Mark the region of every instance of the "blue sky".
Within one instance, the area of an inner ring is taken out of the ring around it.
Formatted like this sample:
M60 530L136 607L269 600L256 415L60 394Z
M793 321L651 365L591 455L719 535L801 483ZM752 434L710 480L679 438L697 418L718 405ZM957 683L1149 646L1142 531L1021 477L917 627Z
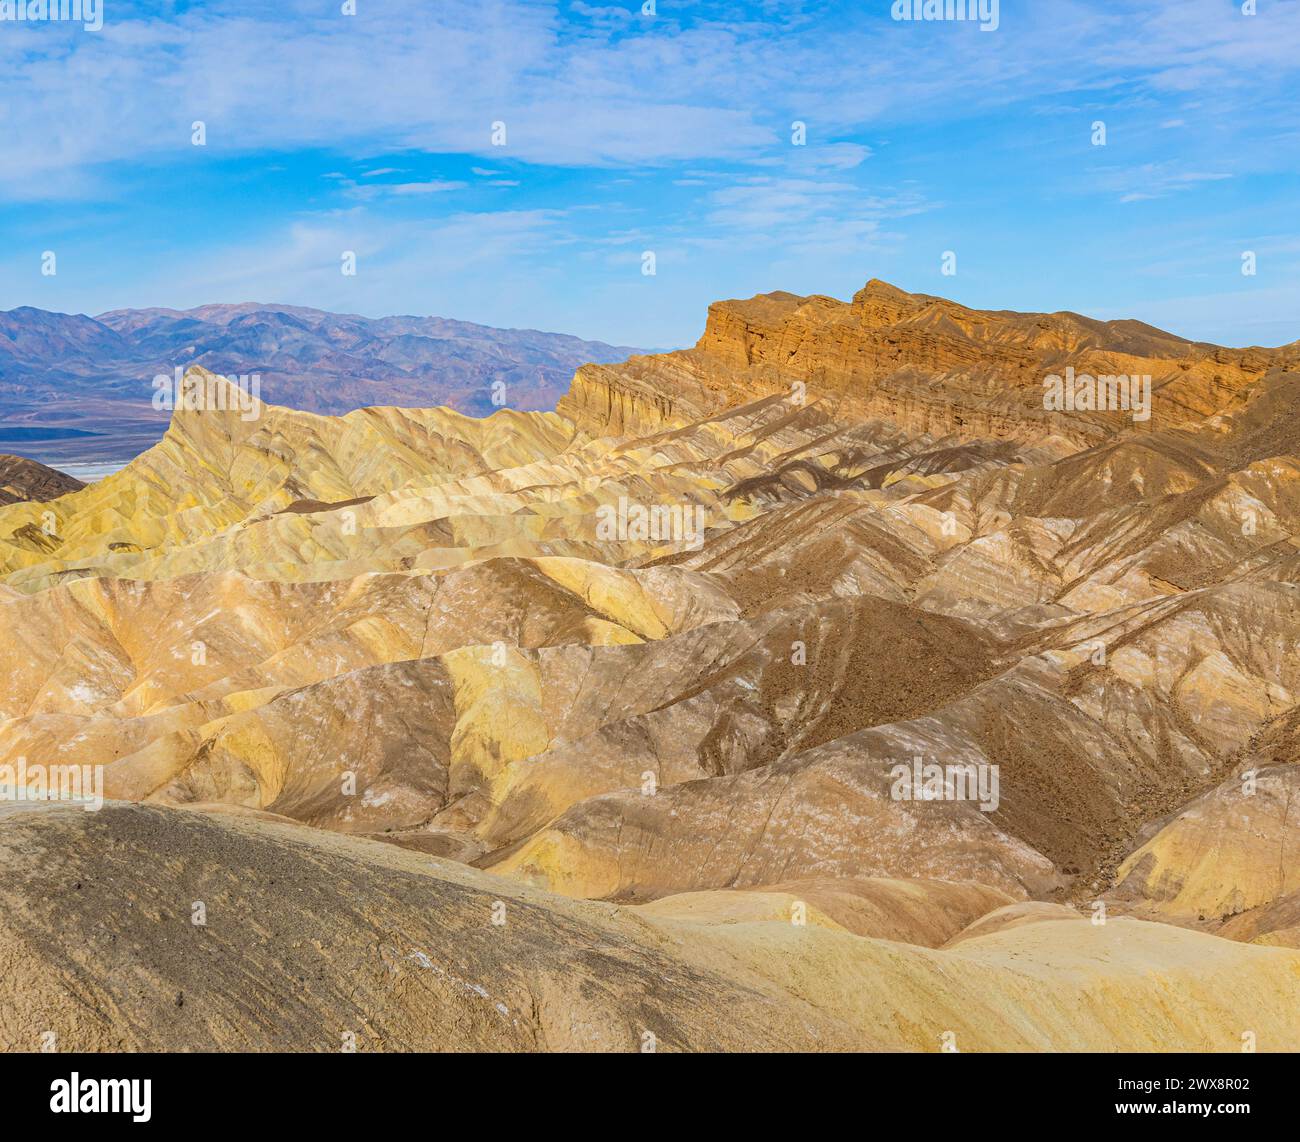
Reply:
M981 307L1080 311L1102 317L1136 317L1185 335L1235 345L1284 343L1300 338L1300 82L1300 0L1259 0L1253 16L1236 0L1002 0L995 32L968 22L895 22L889 2L657 2L654 17L633 3L356 0L356 15L343 15L341 0L136 4L104 0L103 29L0 21L0 308L29 305L72 312L257 300L376 315L417 312L666 349L694 342L710 301L777 289L847 298L872 276ZM342 251L357 252L356 276L340 273ZM41 275L43 251L57 253L57 275ZM1242 276L1242 252L1255 251L1257 275ZM193 121L206 123L207 146L191 144ZM944 251L956 253L956 276L941 274ZM643 252L656 253L656 275L642 275ZM506 123L506 145L492 145L495 121ZM1092 145L1097 120L1106 123L1106 146ZM806 123L806 145L792 143L794 122Z

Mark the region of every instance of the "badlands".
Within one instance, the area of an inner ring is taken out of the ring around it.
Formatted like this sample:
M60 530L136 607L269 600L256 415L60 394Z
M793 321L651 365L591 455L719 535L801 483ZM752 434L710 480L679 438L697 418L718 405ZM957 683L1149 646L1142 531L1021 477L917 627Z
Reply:
M849 302L779 293L714 305L695 349L579 368L556 413L503 410L479 420L445 409L367 408L334 418L259 403L255 413L178 410L164 439L115 475L77 491L0 506L0 1019L0 1049L36 1051L51 1033L63 1050L517 1050L1300 1051L1300 347L1230 349L1187 341L1136 322L978 310L871 281ZM1150 377L1151 415L1045 407L1044 378L1074 373ZM72 767L101 774L104 807L52 802L15 779ZM900 773L996 775L994 799L955 798L951 781L899 794Z

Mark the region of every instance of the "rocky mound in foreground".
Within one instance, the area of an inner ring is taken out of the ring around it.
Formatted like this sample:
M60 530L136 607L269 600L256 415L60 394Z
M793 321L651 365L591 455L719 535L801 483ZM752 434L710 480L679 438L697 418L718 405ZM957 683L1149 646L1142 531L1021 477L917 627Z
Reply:
M796 352L781 355L756 338L703 390L700 356L638 359L660 398L659 412L619 420L612 389L599 417L503 411L480 421L443 409L363 409L335 419L254 402L178 411L163 441L111 478L50 503L0 507L0 767L91 767L109 798L158 806L271 814L300 845L531 900L550 917L637 917L626 938L673 929L653 946L732 987L812 1011L775 1029L744 1024L753 1044L931 1048L938 1025L983 1048L1233 1047L1251 1030L1263 1049L1300 1049L1294 1033L1241 1006L1239 970L1274 1004L1294 1003L1300 864L1293 811L1300 683L1300 380L1284 350L1218 351L1130 323L1091 323L1071 315L979 314L871 284L847 310L784 297L744 303L754 320L805 322ZM1119 368L1116 356L1177 363L1144 424L1113 412L1017 414L1036 368ZM310 928L365 921L370 882L356 883L267 958L309 956ZM213 985L226 1004L221 1042L259 1044L249 992L233 977ZM591 984L606 1044L636 1042L623 994L639 983ZM117 820L227 829L231 861L263 825L116 809ZM868 374L866 345L894 338L933 372ZM513 1010L543 982L523 973L479 983ZM32 810L0 819L48 854L38 821L69 819ZM441 1015L442 1032L406 1030L391 1043L469 1045ZM674 1044L734 1047L725 1030L690 1024ZM400 898L376 923L432 939ZM576 1042L535 1017L527 1041L552 1047ZM968 414L988 398L1004 406L1012 432ZM1100 1012L1113 987L1152 1015ZM137 1044L161 1041L158 1018L130 1016ZM160 1012L176 998L165 972L144 989ZM939 344L970 359L960 369L923 354ZM344 1020L324 999L303 1028ZM30 880L11 912L45 908ZM780 388L808 353L805 392ZM152 867L129 833L120 860ZM90 850L105 814L80 816ZM86 961L75 988L107 985ZM155 954L144 931L122 947Z
M1 809L0 961L7 983L0 1015L0 1050L36 1050L50 1031L59 1050L745 1050L982 1050L1235 1050L1249 1030L1261 1050L1297 1048L1293 1014L1300 1000L1300 952L1247 946L1160 925L1120 919L1100 928L1079 915L1007 927L937 951L854 935L819 923L793 924L789 915L692 915L566 900L448 862L292 824L113 803L96 814L61 805ZM1230 994L1214 982L1229 977L1236 984Z

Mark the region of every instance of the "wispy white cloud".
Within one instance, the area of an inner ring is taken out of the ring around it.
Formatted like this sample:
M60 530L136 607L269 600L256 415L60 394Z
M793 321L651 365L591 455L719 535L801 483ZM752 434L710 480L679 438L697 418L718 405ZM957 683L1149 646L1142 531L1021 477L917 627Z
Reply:
M835 139L900 124L1122 84L1168 93L1213 89L1222 115L1262 84L1300 70L1300 4L1268 4L1252 19L1220 0L1134 0L1107 6L1052 0L1004 12L999 32L894 24L868 4L817 17L815 8L782 4L760 9L710 9L694 24L610 6L570 5L565 14L537 0L448 0L418 8L392 0L366 0L355 17L340 15L337 5L237 3L191 8L166 21L110 12L102 33L43 36L40 28L0 37L0 65L6 74L6 162L0 165L0 193L38 198L86 191L95 165L130 158L153 161L190 146L190 124L203 119L214 154L321 146L367 153L404 148L478 154L552 165L597 165L763 159L787 140L791 121L802 120L828 163L852 163L855 155ZM492 147L491 123L506 123L507 146Z
M708 199L710 207L703 220L710 231L747 231L757 234L779 235L783 240L811 237L813 230L833 241L854 237L859 239L877 234L882 222L920 213L933 207L918 192L907 192L885 195L865 194L855 182L792 177L749 176L710 192Z
M139 283L135 305L150 297L174 298L178 305L196 305L210 299L299 301L341 311L376 315L410 311L415 297L426 312L487 312L493 292L501 290L501 282L543 253L571 243L562 212L540 210L457 213L439 220L393 220L359 205L351 209L304 217L240 245L216 248L206 257L167 267L165 276ZM356 276L342 274L344 252L355 254Z
M442 0L430 5L362 0L354 18L319 0L226 0L149 10L115 0L99 35L29 27L0 34L0 250L17 249L18 282L0 281L14 301L76 305L101 285L115 292L100 307L256 297L372 312L412 307L499 322L546 323L626 343L667 344L718 296L774 287L846 294L874 273L933 293L1008 278L1008 303L1057 305L1034 290L1095 288L1107 302L1117 284L1098 268L1139 248L1149 264L1161 261L1170 217L1178 216L1209 264L1231 267L1239 233L1277 232L1287 225L1275 203L1293 176L1300 3L1269 0L1252 19L1226 0L1004 0L1000 30L891 22L887 0L694 0L643 18L636 0ZM107 211L128 223L142 212L170 223L147 254L137 231L111 242ZM212 193L184 206L195 182L230 178L231 210L216 220ZM936 280L939 252L960 242L963 278ZM41 249L60 245L60 278L33 280ZM1188 292L1188 283L1129 274L1143 289ZM1109 121L1110 146L1093 150L1086 140L1095 117ZM659 277L643 279L636 261L644 248L659 252ZM338 274L340 250L359 252L359 278ZM190 145L193 121L206 123L207 149ZM492 125L505 123L506 145L494 146ZM794 122L803 124L807 145L795 146Z
M1118 191L1121 204L1164 198L1172 194L1192 189L1201 184L1224 181L1233 177L1229 172L1184 171L1176 169L1170 164L1145 163L1131 168L1113 168L1104 172L1098 181L1098 185Z

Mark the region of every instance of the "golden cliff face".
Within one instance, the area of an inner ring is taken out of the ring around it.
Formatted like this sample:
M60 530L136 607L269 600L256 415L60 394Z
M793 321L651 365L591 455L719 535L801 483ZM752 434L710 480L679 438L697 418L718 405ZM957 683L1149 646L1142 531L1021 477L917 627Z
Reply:
M937 297L909 294L873 279L848 304L828 297L776 293L711 305L705 330L695 348L657 356L634 357L622 365L583 365L558 410L591 436L643 433L668 424L688 422L768 395L790 396L794 386L803 386L799 398L819 405L838 419L856 421L882 416L911 432L974 438L1033 439L1056 433L1082 446L1126 430L1145 431L1197 421L1225 408L1239 391L1272 368L1300 365L1300 348L1234 350L1187 341L1134 321L1099 322L1072 313L1030 314L973 310ZM1071 367L1079 374L1151 376L1152 419L1137 423L1104 411L1058 413L1043 408L1043 379Z
M178 412L165 439L114 477L49 503L0 507L0 775L97 774L110 805L98 812L35 803L0 809L6 867L0 960L54 965L58 924L79 949L0 1022L0 1047L19 1046L52 1016L81 1047L315 1047L318 1026L365 1022L375 1047L636 1048L648 1031L666 1048L937 1050L949 1030L963 1049L1237 1049L1248 1030L1263 1050L1300 1050L1300 845L1296 832L1300 663L1300 382L1285 350L1221 350L1132 323L973 311L871 282L850 304L781 294L716 306L695 350L580 370L558 414L369 409L332 419L261 404ZM203 980L180 957L131 961L161 919L195 899L229 900L233 882L285 922L246 962L248 937L234 920ZM1045 372L1152 374L1151 419L1043 409ZM75 985L108 1015L91 1029L57 997ZM279 1015L241 1023L250 987ZM652 983L666 972L696 983L665 997ZM93 877L109 896L66 903ZM191 996L179 1021L166 1009L178 989ZM285 978L316 980L299 1001ZM53 871L24 854L60 852Z

